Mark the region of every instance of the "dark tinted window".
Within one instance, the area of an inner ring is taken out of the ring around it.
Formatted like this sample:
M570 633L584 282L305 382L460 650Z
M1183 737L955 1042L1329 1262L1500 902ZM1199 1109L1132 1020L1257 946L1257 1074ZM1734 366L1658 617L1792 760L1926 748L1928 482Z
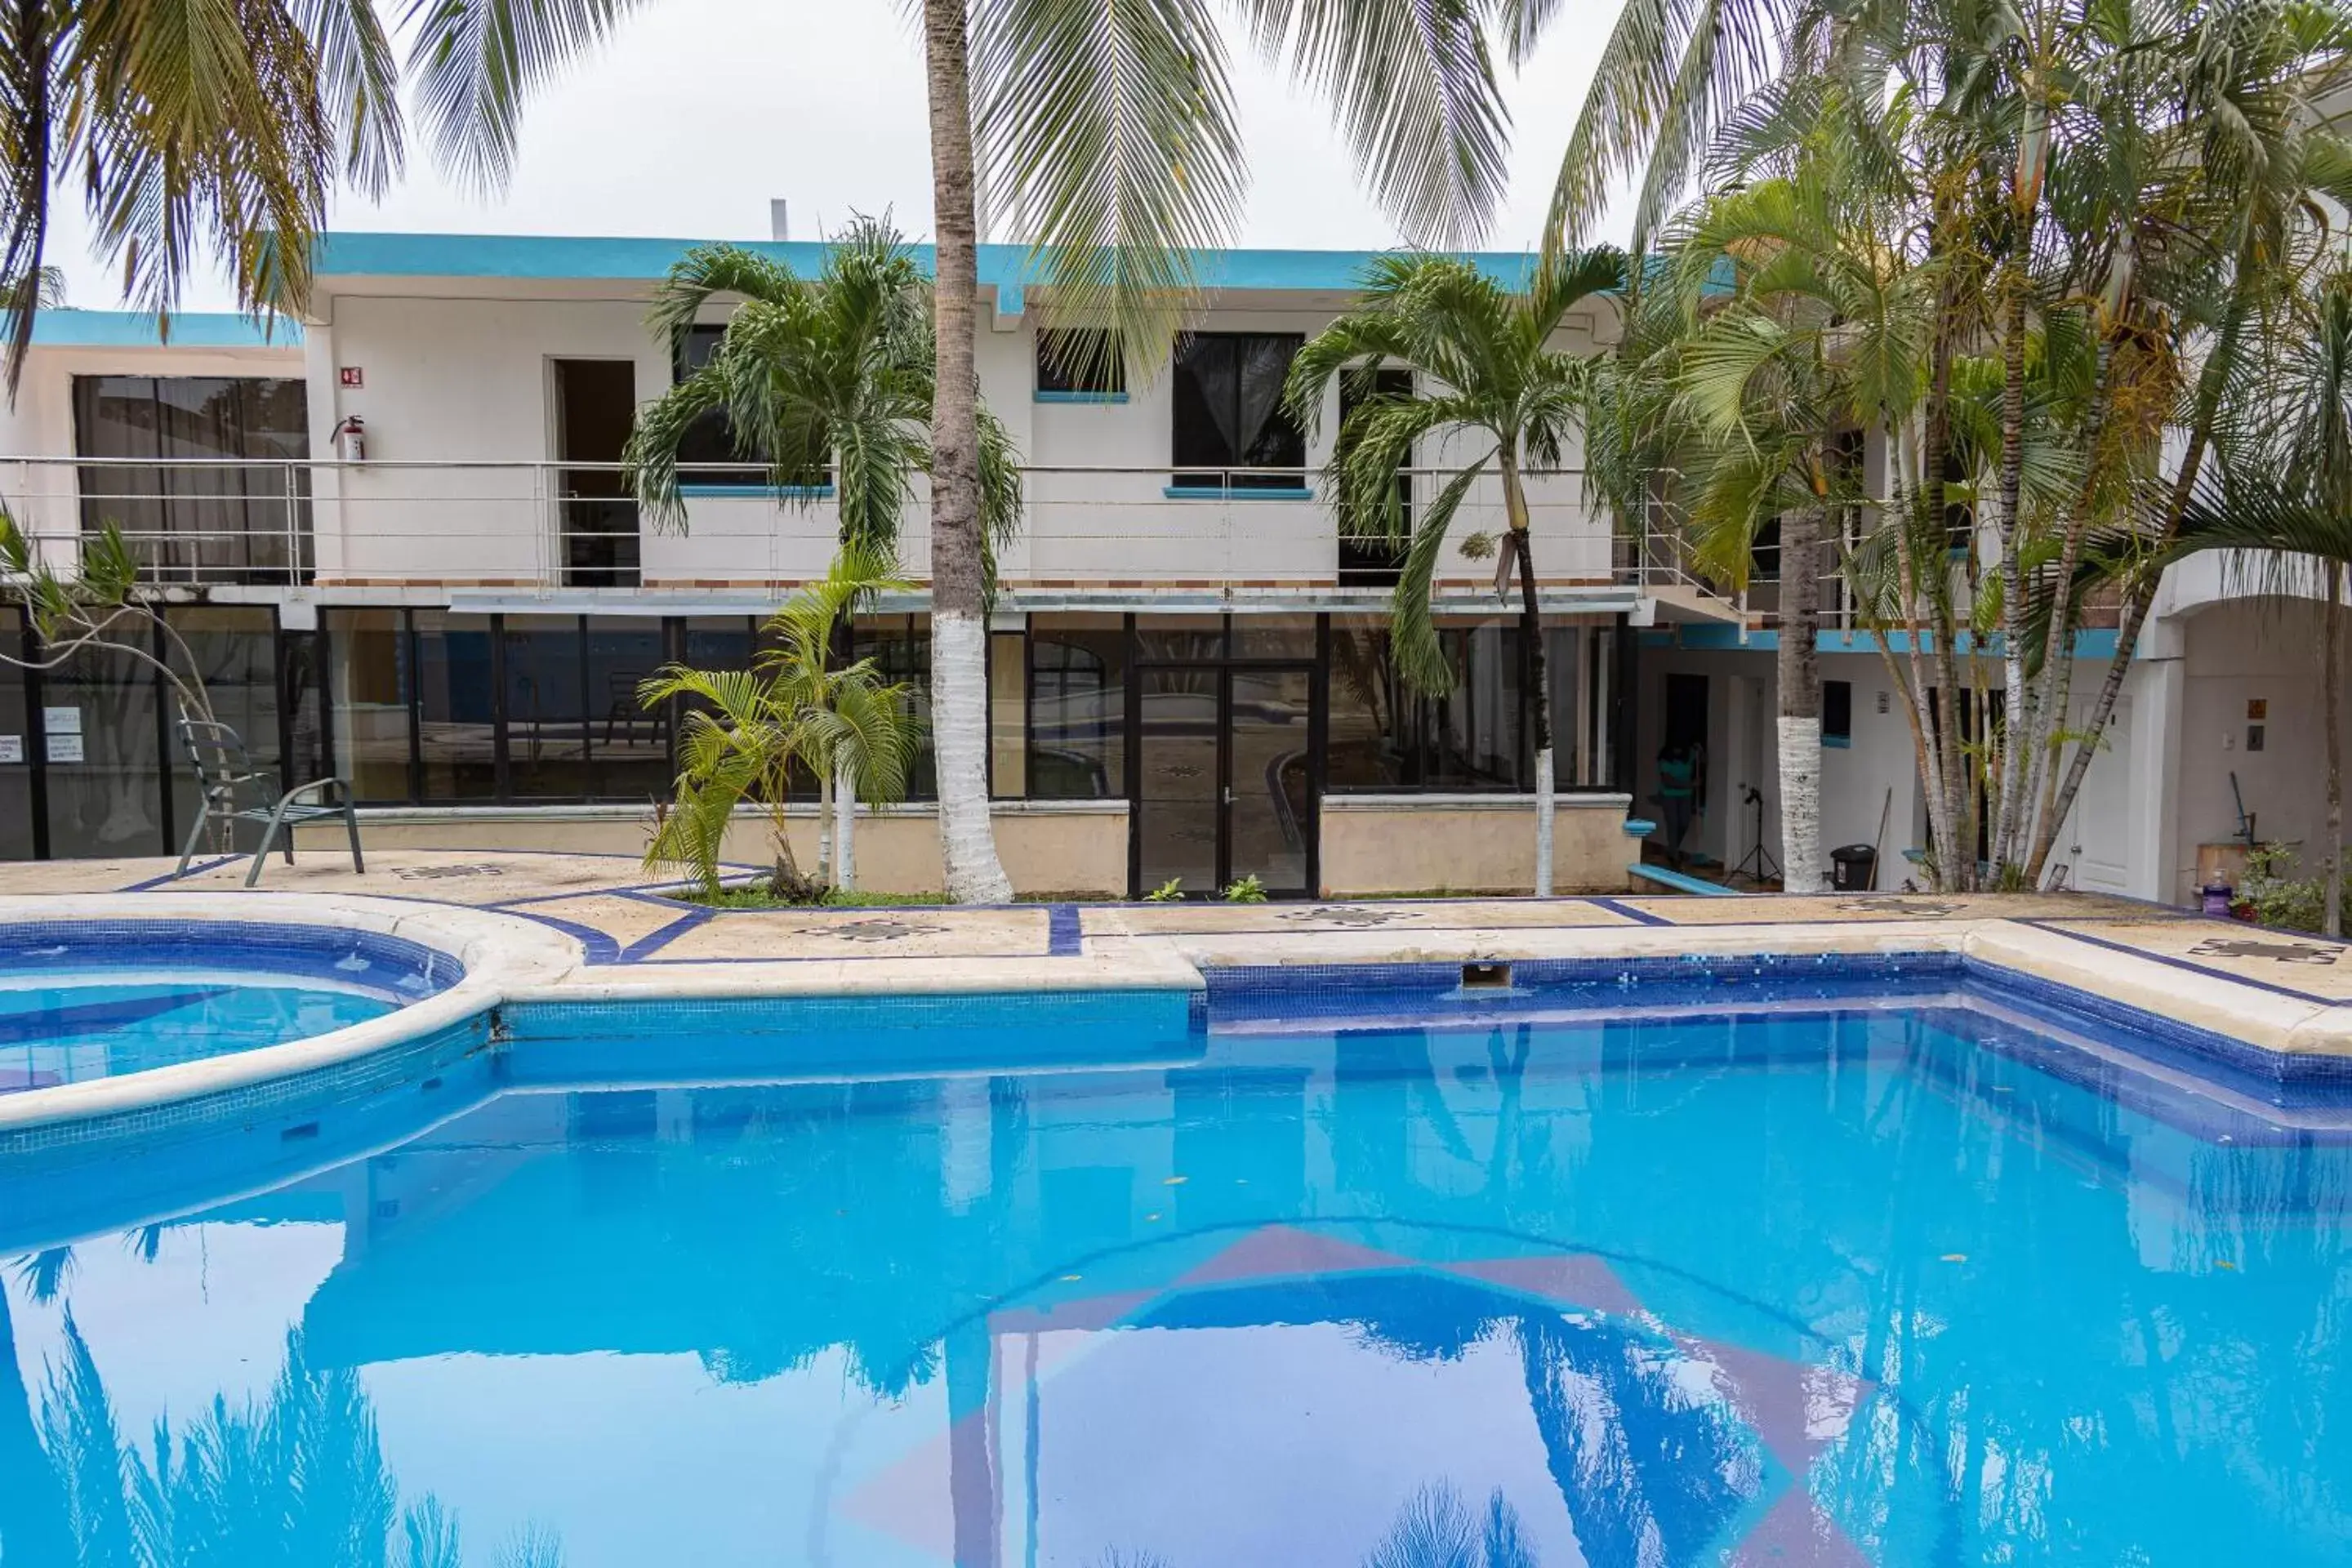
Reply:
M121 459L81 468L82 523L88 532L114 522L154 576L173 582L278 583L306 580L310 563L309 479L296 465L309 457L306 387L299 379L114 376L73 378L76 453L85 458Z
M1172 465L1177 484L1249 489L1290 489L1304 485L1305 443L1303 434L1283 405L1283 386L1292 361L1305 341L1297 334L1201 333L1181 340L1176 352L1173 379ZM1277 471L1232 473L1234 469Z
M1822 684L1822 734L1824 745L1850 745L1852 728L1852 687L1850 682L1832 680Z
M1125 394L1124 363L1112 333L1101 331L1041 331L1036 336L1036 389L1040 394L1111 395Z
M682 485L763 485L768 481L763 454L740 446L725 412L712 409L697 419L681 440L678 454ZM681 381L708 363L725 334L724 324L697 324L679 335L674 366L675 381ZM693 465L738 464L749 457L759 466L729 468L723 471L694 468Z

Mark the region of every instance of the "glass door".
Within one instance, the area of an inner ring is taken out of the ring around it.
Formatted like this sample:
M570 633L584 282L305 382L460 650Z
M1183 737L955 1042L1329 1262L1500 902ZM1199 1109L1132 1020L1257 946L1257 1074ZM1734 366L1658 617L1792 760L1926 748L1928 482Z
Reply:
M1271 896L1300 896L1308 892L1316 823L1311 763L1313 667L1204 664L1139 667L1139 796L1135 804L1138 888L1146 894L1176 879L1187 897L1213 897L1237 879L1255 875Z
M1270 895L1306 896L1310 890L1307 862L1317 826L1310 773L1312 668L1228 667L1224 680L1225 731L1229 738L1225 757L1223 872L1220 885L1255 875Z
M1146 894L1176 879L1186 896L1212 896L1222 887L1219 829L1221 783L1221 670L1216 664L1139 667L1136 673L1139 687L1139 794L1134 805L1139 889Z

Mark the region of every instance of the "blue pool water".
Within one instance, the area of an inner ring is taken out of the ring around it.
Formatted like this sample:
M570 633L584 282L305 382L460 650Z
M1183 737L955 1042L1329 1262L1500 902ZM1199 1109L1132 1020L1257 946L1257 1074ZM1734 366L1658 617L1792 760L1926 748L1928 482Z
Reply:
M0 1273L0 1560L5 1566L182 1562L499 1565L792 1564L909 1568L1774 1564L2319 1564L2352 1562L2352 1150L2341 1106L2291 1108L2139 1069L1992 994L1857 989L1657 1018L1496 1009L1352 1023L1244 1008L1191 1037L1138 1042L1126 1067L771 1084L747 1079L748 1037L667 1026L519 1044L469 1089L372 1151L320 1145L313 1173L196 1214L32 1251ZM961 1005L971 1028L1021 1032L1020 1001ZM0 1164L0 1207L53 1178ZM844 1048L888 1036L834 1022Z
M400 1004L369 992L272 980L248 974L226 973L125 981L112 974L77 976L43 984L0 986L0 1095L95 1078L110 1077L322 1034L390 1012Z
M0 922L0 1096L173 1065L323 1034L375 1017L446 989L462 976L462 968L446 954L402 938L331 928L215 921L78 921Z

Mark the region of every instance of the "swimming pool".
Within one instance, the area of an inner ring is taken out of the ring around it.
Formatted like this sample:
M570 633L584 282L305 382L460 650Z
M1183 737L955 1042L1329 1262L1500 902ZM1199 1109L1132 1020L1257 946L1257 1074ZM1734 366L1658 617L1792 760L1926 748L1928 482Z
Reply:
M37 1250L0 1274L16 1354L0 1358L0 1550L8 1564L139 1560L141 1521L311 1542L310 1563L384 1538L394 1563L1232 1564L2336 1563L2352 1539L2352 1140L2341 1095L2183 1072L2102 1026L1927 963L1759 973L1676 988L1637 977L1506 995L1215 976L1202 1021L1177 997L954 999L771 1010L766 1037L724 1009L520 1011L501 1045L405 1091L404 1121L313 1131L312 1173L186 1216ZM205 1468L196 1455L274 1456L303 1458ZM5 1179L26 1199L52 1178L29 1164Z
M0 1097L146 1071L331 1033L437 994L462 976L462 966L436 949L377 933L299 926L121 920L0 923Z

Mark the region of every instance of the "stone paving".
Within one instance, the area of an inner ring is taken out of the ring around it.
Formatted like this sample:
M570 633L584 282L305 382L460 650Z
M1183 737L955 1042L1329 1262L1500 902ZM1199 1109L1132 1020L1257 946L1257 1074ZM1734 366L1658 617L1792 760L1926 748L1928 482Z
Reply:
M992 910L898 907L715 910L676 899L632 858L578 854L392 850L372 854L364 875L323 850L268 866L260 890L472 907L533 922L574 940L583 954L572 983L607 985L639 973L698 989L891 986L904 980L932 990L961 975L975 984L1093 984L1135 962L1164 976L1171 961L1214 965L1944 947L1990 931L2077 973L2191 976L2221 987L2201 1010L2226 1018L2260 1015L2278 1025L2352 1001L2352 964L2345 946L2097 895L1761 895L1725 898L1622 895L1532 900L1366 900L1335 903L1024 905ZM204 859L184 879L170 859L70 860L0 865L0 896L80 893L240 892L247 861Z

